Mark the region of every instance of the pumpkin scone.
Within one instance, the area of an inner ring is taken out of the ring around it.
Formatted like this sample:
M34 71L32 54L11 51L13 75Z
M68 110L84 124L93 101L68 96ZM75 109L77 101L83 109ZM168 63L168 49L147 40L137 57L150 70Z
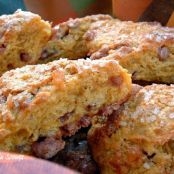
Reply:
M61 138L73 135L79 128L89 126L92 117L99 112L105 115L110 114L117 106L128 98L131 90L131 77L115 60L97 60L91 61L90 59L84 60L85 59L73 60L61 59L47 64L37 65L29 65L13 70L7 72L2 75L0 79L0 150L24 153L31 153L31 151L37 156L44 158L49 158L56 154L59 150L63 149L65 143Z
M170 83L174 83L174 28L162 27L159 23L143 22L136 23L129 21L120 21L116 19L106 21L100 21L93 23L88 31L84 35L91 59L97 59L105 57L104 59L114 59L119 61L120 65L127 69L132 75L133 80L142 80L146 81ZM107 56L111 54L113 56Z
M9 15L4 15L0 16L0 65L1 63L0 70L0 75L6 71L7 71L14 68L23 66L27 64L35 64L38 60L40 57L43 48L50 38L51 34L51 25L47 22L42 20L40 16L29 12L19 10L14 13L15 14Z
M94 159L95 159L99 166L102 174L169 174L173 174L174 170L174 149L173 151L174 143L174 86L160 85L152 84L154 85L147 86L143 88L136 89L128 101L121 105L120 108L107 119L98 119L89 131L88 139L92 149Z
M88 55L88 49L86 44L86 40L84 40L83 36L88 30L90 26L94 23L98 21L108 21L114 19L111 17L112 16L99 14L100 15L94 15L88 16L81 18L70 19L67 21L53 27L52 30L52 35L49 41L45 47L44 47L40 58L40 62L49 62L49 61L57 59L61 57L65 57L70 59L74 59L83 58Z
M84 34L88 29L92 23L102 20L110 20L113 18L108 15L95 15L89 16L82 18L71 19L54 27L52 27L50 23L41 19L42 18L38 15L30 12L18 10L12 15L4 15L0 16L0 60L1 64L0 69L0 75L5 72L12 69L26 65L31 64L45 63L59 58L64 57L71 59L76 59L86 57L88 52L84 39L82 39Z

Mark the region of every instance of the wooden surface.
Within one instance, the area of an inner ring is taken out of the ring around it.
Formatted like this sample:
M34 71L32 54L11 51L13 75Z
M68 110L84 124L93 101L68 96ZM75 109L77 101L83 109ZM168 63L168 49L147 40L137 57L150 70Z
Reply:
M0 174L77 174L77 173L63 167L59 165L55 164L51 162L47 162L47 161L34 158L28 156L12 154L3 152L0 152Z

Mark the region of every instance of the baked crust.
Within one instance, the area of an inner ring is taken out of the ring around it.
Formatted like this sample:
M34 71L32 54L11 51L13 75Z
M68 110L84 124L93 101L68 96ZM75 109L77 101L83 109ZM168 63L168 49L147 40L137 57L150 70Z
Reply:
M9 15L4 15L0 16L0 60L1 64L0 69L0 75L2 75L2 73L6 71L14 68L23 66L27 64L36 64L41 54L43 46L47 43L50 38L51 34L51 25L47 22L42 20L40 16L32 13L30 12L26 12L19 10L14 13L15 14Z
M142 22L136 23L129 21L120 21L116 19L106 21L99 21L92 24L89 30L85 33L84 38L86 41L89 52L91 59L97 59L101 58L106 59L114 59L119 61L120 65L127 69L129 73L133 74L133 80L155 81L167 83L173 83L174 81L173 75L174 63L174 28L162 27L159 23L155 22ZM110 53L112 56L110 57Z
M5 72L12 69L30 64L35 64L44 63L65 57L71 59L77 59L82 58L87 56L88 52L85 41L82 37L91 25L93 23L97 21L104 20L110 20L113 18L108 15L96 15L88 16L81 18L71 19L56 26L52 27L50 23L41 19L39 15L24 11L18 10L12 15L4 15L0 16L0 61L2 66L0 68L0 75Z
M71 59L85 58L88 54L88 49L86 43L86 42L83 38L84 35L88 30L92 24L98 21L108 21L114 19L111 17L112 16L99 14L100 15L94 15L88 16L81 18L70 19L67 21L53 27L52 30L52 36L50 40L46 46L43 50L42 56L40 58L40 62L48 62L52 60L57 59L61 57L65 57Z
M174 123L174 86L160 85L153 85L139 88L126 103L106 121L100 118L98 122L94 124L88 135L88 139L92 149L94 158L99 165L102 174L139 174L143 173L148 174L172 174L174 170L173 151L173 141L174 133L173 129Z
M0 17L0 28L1 32L0 47L0 62L3 64L0 70L0 74L10 69L23 66L27 64L32 64L45 63L62 57L66 57L69 59L76 59L88 56L92 59L114 59L119 61L120 65L127 69L132 75L133 80L138 81L138 80L168 83L174 83L173 73L174 65L174 29L172 28L162 27L159 23L145 22L136 23L129 21L120 21L107 15L94 15L81 18L71 19L52 28L49 23L44 21L37 15L27 12L18 11L12 15L4 15Z
M39 139L39 137L48 137L45 142L48 146L47 150L62 149L64 145L61 139L62 137L71 136L80 128L88 126L93 116L108 106L113 107L112 105L121 103L126 100L131 90L131 78L127 71L120 67L116 61L98 60L93 61L80 59L78 60L72 60L63 59L46 64L38 65L29 65L4 73L0 79L0 149L6 151L15 151L25 153L31 151L31 145ZM55 154L53 153L44 155L41 151L38 152L38 143L33 146L38 156L49 158ZM57 145L54 141L56 138L61 144ZM42 143L40 147L45 150L45 144ZM48 148L54 143L54 148Z

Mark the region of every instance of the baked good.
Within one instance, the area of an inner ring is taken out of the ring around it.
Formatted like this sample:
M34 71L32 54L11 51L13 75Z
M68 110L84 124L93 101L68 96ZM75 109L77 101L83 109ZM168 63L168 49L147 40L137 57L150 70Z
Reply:
M102 174L166 174L172 174L174 171L174 155L173 150L174 140L173 142L174 134L174 86L160 85L156 84L137 89L129 100L123 105L106 121L103 118L97 121L89 132L88 139L92 149L94 158L98 163Z
M101 112L105 115L112 113L112 110L118 106L116 105L126 100L131 90L131 78L127 71L120 67L116 61L110 60L99 60L91 61L90 59L84 60L85 59L73 60L61 59L47 64L37 65L29 65L9 71L3 74L0 79L0 150L27 153L31 153L31 148L35 155L44 158L49 158L56 154L59 150L63 149L65 143L61 138L73 135L76 131L82 127L87 127L90 123L92 117L99 112Z
M1 61L0 75L7 70L23 66L27 64L32 64L45 63L62 57L66 57L70 59L77 59L83 57L90 56L92 60L101 58L106 59L115 59L132 74L133 80L156 81L156 82L173 83L174 81L173 75L174 29L172 28L163 27L157 23L150 23L142 22L144 23L123 22L106 15L94 15L81 18L71 19L52 28L48 22L41 20L40 16L31 13L18 10L18 11L11 15L4 15L0 17L0 31L1 35L0 40L0 63Z
M40 62L48 62L52 60L57 59L61 57L65 57L67 58L74 59L83 58L87 56L88 52L87 45L86 47L86 42L83 38L84 35L89 28L92 24L98 21L106 21L114 19L112 17L108 15L104 15L100 14L101 15L95 15L87 16L82 18L70 19L67 21L53 27L52 30L52 37L44 48L40 58Z
M95 15L89 16L82 18L71 19L58 25L54 27L51 27L50 23L41 19L39 15L24 11L18 10L12 15L4 15L0 16L0 60L1 64L0 71L0 75L8 70L23 66L29 64L34 64L45 63L62 57L66 57L70 59L76 59L80 58L87 56L88 51L85 42L82 38L84 34L88 29L92 23L101 20L110 20L113 18L108 15Z
M38 60L40 57L43 48L50 38L51 34L51 25L47 22L42 20L40 16L29 12L19 10L14 13L15 14L9 15L4 15L0 16L0 64L1 62L0 71L0 75L2 75L2 73L6 71L14 68L23 66L27 64L35 64Z
M120 65L127 69L132 75L133 80L155 81L167 83L173 83L174 81L173 75L174 73L174 28L163 27L158 23L154 22L152 23L142 22L136 23L129 21L120 21L116 19L106 21L99 21L92 24L89 30L85 33L84 38L89 51L89 56L91 56L91 59L97 59L105 57L104 59L112 59L114 56L114 59L119 61ZM112 56L107 56L112 53Z

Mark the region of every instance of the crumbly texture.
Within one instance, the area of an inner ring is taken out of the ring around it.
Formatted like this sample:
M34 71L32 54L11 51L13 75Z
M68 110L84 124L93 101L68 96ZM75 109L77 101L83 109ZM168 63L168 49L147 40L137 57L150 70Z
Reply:
M77 59L88 56L92 59L114 59L119 61L120 65L127 69L132 75L133 80L137 81L138 80L168 83L174 83L173 71L174 67L174 29L172 28L163 27L158 23L149 23L145 22L139 23L134 23L130 21L120 21L107 15L94 15L81 18L71 19L52 28L48 22L41 20L40 16L28 12L18 11L11 15L4 15L0 17L0 60L1 64L0 75L7 70L23 66L27 64L32 64L45 63L62 57L66 57L69 59Z
M161 85L157 85L153 85L144 87L135 92L129 100L106 121L101 119L94 124L88 135L88 139L92 149L94 158L98 163L102 174L169 174L173 174L174 170L174 150L173 152L174 143L174 86Z
M14 14L10 15L4 15L0 16L0 61L2 66L0 68L0 75L5 72L12 69L26 65L31 64L35 64L44 63L65 57L71 59L76 59L81 58L87 56L88 52L85 41L82 37L91 25L93 23L97 21L104 20L111 20L112 17L105 15L95 15L89 16L82 18L71 19L52 28L50 23L41 19L39 15L24 11L18 10Z
M85 60L81 59L77 60L73 60L61 59L47 64L37 65L29 65L13 70L7 72L2 75L0 79L0 150L9 151L14 151L24 153L30 152L32 146L37 156L48 158L52 156L58 151L63 148L64 144L60 138L73 135L79 128L88 126L92 117L106 107L121 103L126 100L131 90L131 78L127 71L120 67L116 61L98 60L91 61L90 59ZM44 143L40 142L42 138L46 138ZM38 143L33 143L39 140ZM49 154L48 150L51 150Z
M83 58L88 55L88 49L86 45L86 41L83 38L84 35L89 28L92 24L98 21L107 21L113 19L112 17L108 15L104 15L100 14L101 15L95 15L87 16L83 18L70 19L67 21L59 24L52 28L52 36L45 48L43 48L42 54L40 58L40 62L48 62L52 60L57 59L61 57L65 57L70 59L74 59Z
M47 22L42 20L40 16L29 12L26 12L19 10L14 13L15 14L9 15L4 15L0 16L0 60L1 64L0 69L0 75L6 71L14 68L23 66L27 64L36 64L36 63L40 57L43 48L50 38L51 34L51 25Z
M174 73L174 28L163 27L158 23L155 22L153 23L142 22L136 23L129 21L120 21L116 19L106 21L99 21L92 24L89 30L85 33L84 38L89 51L89 56L91 56L91 59L97 59L105 57L104 59L114 59L119 61L120 65L127 69L129 73L133 74L133 80L155 81L167 83L173 83L174 81L173 75ZM108 55L112 54L111 57Z

